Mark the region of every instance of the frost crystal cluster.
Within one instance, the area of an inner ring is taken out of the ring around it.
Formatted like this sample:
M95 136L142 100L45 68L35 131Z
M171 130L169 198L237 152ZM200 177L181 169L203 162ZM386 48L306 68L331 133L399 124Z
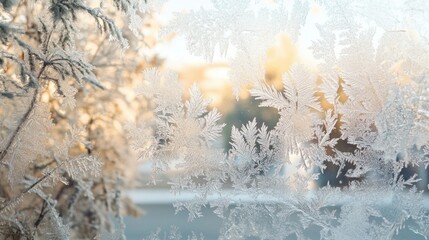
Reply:
M266 239L400 239L406 231L417 239L429 237L429 211L424 205L427 200L426 168L429 164L429 7L427 1L350 0L327 1L297 1L212 0L198 9L177 13L165 30L185 37L189 52L210 62L219 57L229 62L229 77L238 100L241 91L247 91L259 103L259 107L276 109L279 117L276 126L271 128L255 119L240 126L225 126L217 109L208 109L209 103L195 85L183 91L175 74L163 69L151 69L144 72L144 85L140 93L153 101L155 117L141 127L132 130L130 135L141 158L153 161L155 177L172 169L179 170L168 180L173 192L191 191L197 194L193 201L175 203L178 210L187 209L190 220L202 216L201 208L208 205L223 221L220 239L245 239L250 236ZM267 53L279 38L287 39L293 52L307 38L307 53L315 58L312 64L298 57L291 62L280 61L275 64L283 65L282 84L274 85L266 65ZM219 143L223 128L232 128L229 146L226 150ZM189 97L183 102L182 93ZM322 16L314 23L315 16Z

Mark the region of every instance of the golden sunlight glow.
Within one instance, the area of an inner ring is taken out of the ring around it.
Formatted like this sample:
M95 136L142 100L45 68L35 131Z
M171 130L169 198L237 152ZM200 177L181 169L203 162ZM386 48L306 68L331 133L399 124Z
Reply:
M271 48L267 49L266 72L266 79L268 83L273 85L277 90L282 89L282 76L284 72L288 71L292 64L297 61L297 51L291 39L285 34L280 34L277 38L276 44Z
M228 64L219 63L207 64L195 63L186 65L181 69L179 71L181 81L185 89L188 89L193 83L197 83L203 93L205 97L211 100L210 107L215 107L219 109L223 112L228 112L232 109L233 101L235 101L231 94L232 90L231 84L229 80L228 73ZM185 98L189 95L185 92Z
M232 89L231 81L228 74L230 66L224 62L206 63L196 58L193 58L185 52L176 52L173 61L168 64L175 66L175 70L179 72L179 78L186 90L194 83L198 84L205 97L211 99L210 107L216 107L224 114L233 110L237 102L231 93ZM291 66L299 61L300 57L299 49L295 46L290 38L285 34L280 34L277 38L276 44L267 50L265 67L266 71L266 80L268 84L272 85L279 90L283 89L282 76ZM243 86L238 97L243 100L250 98L249 89L253 86ZM184 48L186 47L182 43L183 39L177 38L170 41L176 50L179 45ZM184 92L185 98L188 98L188 93Z

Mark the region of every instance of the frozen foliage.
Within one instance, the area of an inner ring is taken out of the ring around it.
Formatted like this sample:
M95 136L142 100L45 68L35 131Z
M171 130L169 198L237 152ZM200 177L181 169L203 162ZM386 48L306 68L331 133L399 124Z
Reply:
M315 24L319 34L312 38L311 51L318 62L317 71L301 63L294 64L283 75L283 88L279 90L264 79L265 52L277 33L287 33L294 42L299 40L301 27L305 25L310 7L306 1L276 1L271 5L251 0L229 1L212 0L210 5L195 11L179 14L168 29L185 35L190 51L211 61L217 53L231 61L231 79L238 87L244 83L252 83L251 96L260 101L260 107L276 108L280 117L274 130L254 120L239 127L232 126L231 149L225 151L214 144L224 125L219 124L220 115L216 110L208 111L206 102L195 85L190 88L190 99L183 103L177 89L177 77L151 70L145 73L146 83L142 93L153 100L156 115L155 120L141 128L131 128L130 135L141 157L153 160L156 174L174 168L180 172L170 178L173 191L190 190L198 194L193 201L176 203L177 210L188 209L190 220L201 216L201 206L209 205L224 221L220 239L243 239L254 236L264 239L307 239L311 236L323 239L397 239L405 228L426 239L429 237L429 211L423 205L424 193L428 190L422 179L424 175L406 173L412 168L427 169L429 162L429 87L428 72L429 60L427 26L429 7L425 1L405 1L393 3L389 1L316 1L310 6L326 13L326 21ZM323 184L325 177L333 172L334 177ZM235 55L231 58L228 53L230 48L234 48Z
M98 91L107 89L97 78L105 79L106 75L98 73L93 61L100 55L105 58L118 59L130 45L130 40L126 39L120 27L121 17L117 14L123 12L131 19L130 28L137 36L142 29L136 29L147 10L145 1L118 0L112 1L57 0L28 1L5 0L0 2L0 199L0 239L100 239L102 234L107 235L115 232L117 239L123 239L123 223L121 214L125 213L121 191L123 187L125 175L117 163L113 168L113 159L120 158L103 151L97 152L105 133L92 111L99 110L103 102ZM110 55L105 53L101 39L111 40ZM90 44L99 45L95 53L87 50ZM86 124L82 124L80 119L88 117L88 113L92 114Z
M3 146L8 149L4 157L4 161L8 164L10 169L9 174L10 174L9 179L11 182L16 183L22 178L32 162L40 155L42 155L46 152L45 146L48 132L53 124L49 118L49 112L46 104L42 103L38 103L28 114L28 118L27 123L22 126L19 132L12 136L13 140L9 140L11 146ZM11 130L17 127L15 126L11 126ZM35 139L40 139L40 141L35 141Z

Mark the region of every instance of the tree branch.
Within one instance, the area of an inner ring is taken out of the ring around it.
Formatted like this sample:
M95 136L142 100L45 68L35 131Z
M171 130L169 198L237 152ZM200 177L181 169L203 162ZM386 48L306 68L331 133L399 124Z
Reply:
M32 111L34 108L36 104L39 91L39 88L36 88L33 93L33 95L29 106L27 110L22 118L19 123L18 126L12 135L12 136L4 149L4 150L1 151L0 156L0 163L3 163L5 158L13 143L15 139L27 121L30 116ZM46 69L47 65L44 63L38 75L37 79L40 79L41 76L45 69Z

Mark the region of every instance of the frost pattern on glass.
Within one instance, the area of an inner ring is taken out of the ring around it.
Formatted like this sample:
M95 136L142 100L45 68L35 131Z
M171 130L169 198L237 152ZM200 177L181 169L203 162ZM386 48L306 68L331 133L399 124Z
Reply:
M177 15L177 19L166 29L185 35L190 52L212 61L216 52L230 61L230 76L235 85L234 93L237 97L240 85L251 83L250 96L260 101L260 107L277 109L280 118L273 130L254 120L237 127L232 126L230 149L224 150L215 144L224 126L219 121L221 116L216 109L208 110L208 103L194 84L189 90L189 100L183 102L177 86L177 76L159 73L157 69L145 72L146 82L141 94L153 99L156 119L141 128L130 127L130 135L141 157L154 161L155 173L165 172L172 167L183 170L171 178L170 184L174 192L189 190L197 194L193 201L175 203L177 210L188 209L190 221L202 216L201 207L209 205L224 221L221 233L221 239L243 239L254 236L264 239L282 239L292 237L306 239L315 232L322 239L393 239L405 228L427 239L429 235L429 211L422 203L427 186L421 186L419 175L405 175L409 167L427 168L429 164L429 48L425 20L429 11L429 6L423 1L390 2L356 1L317 1L311 4L301 1L276 1L271 5L248 0L234 1L212 0L210 7ZM312 42L310 49L319 62L315 70L302 63L293 65L283 75L283 86L280 91L266 80L264 68L266 49L272 45L277 33L287 33L292 41L298 42L301 27L305 24L310 8L322 9L326 13L327 21L316 24L317 33ZM338 183L321 183L321 176L335 168L333 180ZM227 51L235 47L235 55L231 58Z

